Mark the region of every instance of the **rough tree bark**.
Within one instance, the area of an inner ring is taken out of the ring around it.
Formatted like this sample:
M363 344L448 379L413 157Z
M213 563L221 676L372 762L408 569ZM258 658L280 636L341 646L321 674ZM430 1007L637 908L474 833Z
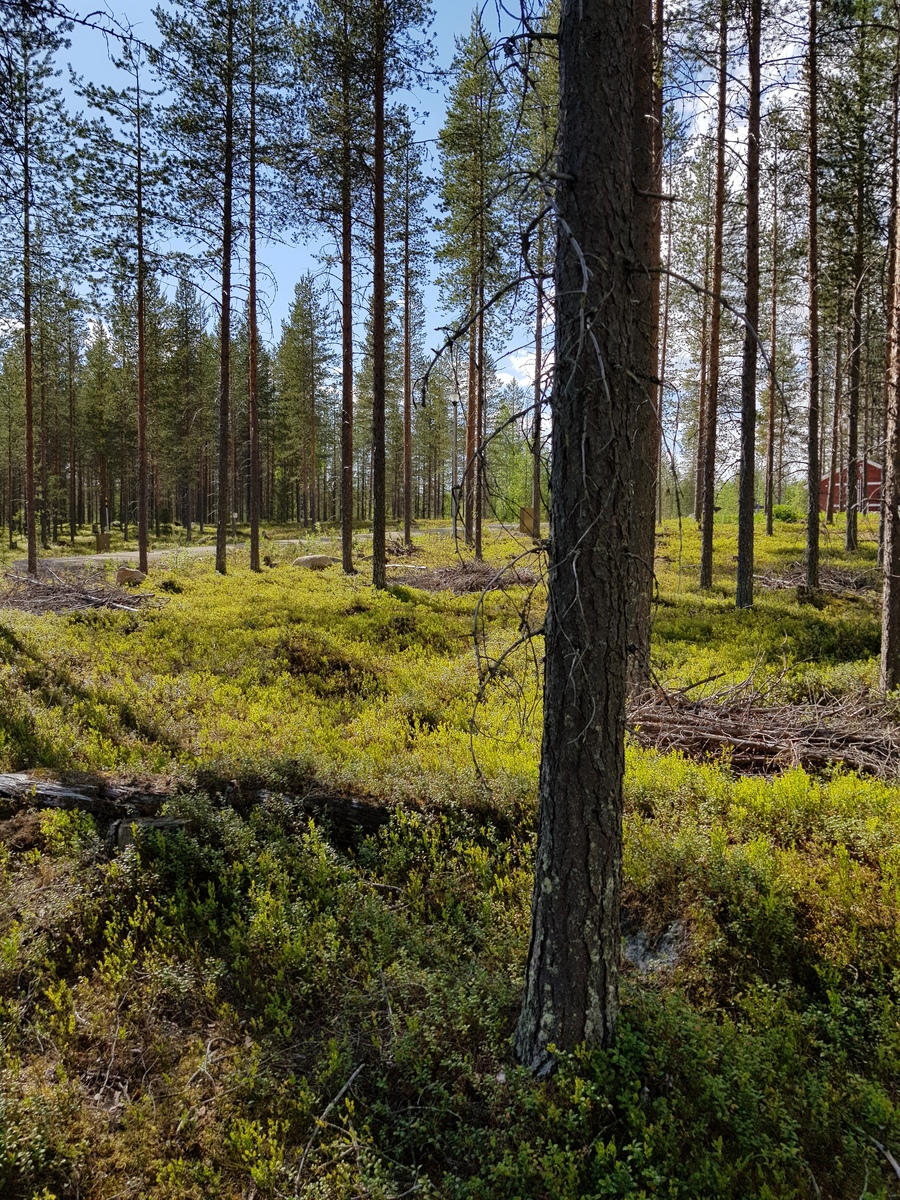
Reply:
M752 607L753 600L755 480L756 420L756 398L759 314L759 205L761 88L760 83L760 49L762 0L750 0L749 9L748 50L749 96L746 175L745 312L741 382L741 410L737 577L736 604L737 608Z
M648 384L631 369L644 331L636 331L635 293L646 284L649 264L636 263L632 233L636 200L634 166L635 112L650 112L650 96L640 95L639 43L647 20L647 7L632 0L562 0L559 30L560 94L558 162L555 355L553 399L549 584L538 844L526 984L516 1038L517 1058L540 1075L552 1070L551 1043L563 1050L610 1041L618 1012L619 921L624 720L628 649L626 611L632 590L628 565L634 528L634 451Z

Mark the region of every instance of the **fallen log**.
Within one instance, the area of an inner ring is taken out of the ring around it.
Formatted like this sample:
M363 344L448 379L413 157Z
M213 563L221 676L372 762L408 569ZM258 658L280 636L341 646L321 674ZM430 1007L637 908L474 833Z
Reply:
M23 772L0 774L0 811L7 815L30 809L77 809L114 824L109 834L112 844L127 845L132 839L127 832L134 823L143 828L182 826L180 818L159 817L164 801L176 796L179 791L167 780L157 790L98 778L96 782L71 784ZM281 793L261 788L237 790L234 783L208 782L202 789L223 803L241 810L252 808L279 796L299 811L314 818L327 821L337 843L347 845L376 832L389 820L392 808L373 801L326 791L313 786L299 794Z

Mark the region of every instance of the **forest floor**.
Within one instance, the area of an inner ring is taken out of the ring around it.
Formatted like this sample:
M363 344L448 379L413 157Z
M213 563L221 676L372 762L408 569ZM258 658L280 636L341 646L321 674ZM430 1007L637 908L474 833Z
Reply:
M630 1197L889 1198L900 1188L900 786L894 748L900 708L875 692L880 621L872 518L856 555L843 552L840 527L825 532L825 590L811 605L799 591L803 526L778 521L774 539L758 535L758 598L752 611L733 609L735 528L717 529L715 589L698 591L699 540L692 524L665 523L658 536L652 691L632 714L627 753L622 1014L614 1047L562 1058L554 1079L538 1084L514 1066L510 1049L527 947L540 729L542 552L491 528L483 570L456 556L445 532L417 530L415 554L396 557L387 593L368 585L362 536L357 577L294 570L290 531L271 531L273 568L254 576L240 547L225 578L203 557L181 554L132 595L153 595L153 604L40 613L0 606L0 772L32 772L34 793L0 799L0 1195L11 1200L175 1198ZM49 779L101 798L94 806L47 807L40 790ZM168 823L138 826L117 850L112 817L151 810ZM304 536L304 552L327 544Z

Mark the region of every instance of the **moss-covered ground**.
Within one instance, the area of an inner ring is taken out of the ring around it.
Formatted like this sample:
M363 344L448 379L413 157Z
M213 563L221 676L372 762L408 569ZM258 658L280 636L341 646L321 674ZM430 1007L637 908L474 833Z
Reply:
M239 556L225 579L203 558L187 558L145 584L167 603L138 613L42 616L0 611L0 770L46 767L63 774L167 775L179 789L167 809L186 823L110 858L97 822L76 812L21 814L0 848L0 1196L14 1200L224 1197L516 1198L647 1197L873 1198L897 1195L900 1149L900 785L841 773L736 779L722 763L697 764L629 746L625 832L627 968L616 1044L563 1059L553 1079L537 1084L515 1067L510 1050L527 945L540 714L535 655L525 645L491 684L472 722L478 678L470 637L476 598L398 585L379 596L359 577L293 571L287 546L277 567L253 577ZM695 587L700 544L688 524L662 528L653 656L658 681L712 692L753 673L785 700L857 692L875 682L879 619L875 593L802 605L793 591L761 592L752 613L733 610L733 529L718 531L716 591L705 597ZM310 782L398 807L382 833L348 848L289 799ZM496 655L521 632L520 593L485 599L482 643ZM759 570L783 570L803 555L800 525L778 522L775 539L759 538ZM423 531L412 566L448 563L453 549L444 533ZM266 802L236 811L216 796L234 781L267 786ZM874 530L866 528L860 554L847 559L830 533L827 561L856 569L874 563ZM488 553L500 565L521 548L497 532Z

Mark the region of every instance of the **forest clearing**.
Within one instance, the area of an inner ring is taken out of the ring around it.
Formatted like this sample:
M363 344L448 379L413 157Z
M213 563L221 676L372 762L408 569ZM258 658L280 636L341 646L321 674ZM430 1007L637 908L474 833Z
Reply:
M63 615L4 607L0 624L1 769L78 786L107 783L152 793L169 826L140 828L125 851L108 844L114 809L45 808L7 797L0 826L1 1191L4 1197L270 1197L893 1196L896 1188L900 862L896 841L900 796L896 767L857 775L839 765L733 770L728 755L661 753L629 735L626 776L623 1007L614 1047L564 1055L552 1080L535 1081L510 1053L527 946L541 717L537 651L523 645L491 680L476 712L479 678L472 638L475 605L483 668L543 619L542 551L525 554L538 582L484 593L417 589L411 575L464 573L449 536L423 529L389 573L403 578L379 593L362 577L290 568L296 547L260 576L238 557L224 578L209 559L186 559L129 593L156 599L131 611L85 608ZM700 544L694 525L661 527L652 653L653 692L750 715L756 707L854 714L867 733L896 726L896 712L877 696L878 592L858 583L876 556L874 520L851 563L835 530L824 555L821 604L800 603L795 586L762 589L752 611L733 608L732 526L717 535L719 574L709 595L695 587ZM802 524L776 521L776 536L759 541L761 579L787 581L802 550ZM337 795L383 811L375 832L335 819L317 797ZM485 545L487 565L499 571L531 546L495 531Z
M415 0L144 0L82 13L67 0L0 1L0 1200L890 1200L900 1193L900 8L875 1L528 0L475 7Z

